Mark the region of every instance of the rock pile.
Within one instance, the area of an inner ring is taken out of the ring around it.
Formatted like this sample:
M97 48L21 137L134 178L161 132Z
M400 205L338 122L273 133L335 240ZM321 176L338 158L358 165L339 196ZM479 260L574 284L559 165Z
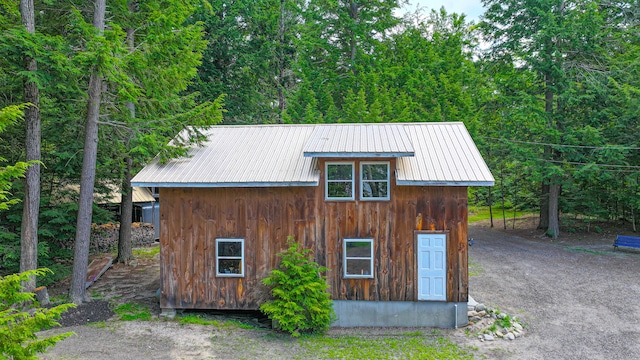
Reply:
M473 303L469 302L468 309L469 326L467 330L469 333L477 335L480 341L493 341L500 338L507 340L514 340L520 337L524 334L524 329L517 318L501 312L494 308L486 306L480 303Z

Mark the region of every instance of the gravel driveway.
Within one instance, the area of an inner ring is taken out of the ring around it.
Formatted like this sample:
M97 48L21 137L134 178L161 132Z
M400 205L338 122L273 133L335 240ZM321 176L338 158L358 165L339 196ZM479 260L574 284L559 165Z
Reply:
M477 342L477 346L491 358L516 359L640 359L640 252L632 250L614 251L611 245L613 241L599 244L583 245L578 242L555 244L549 240L531 241L509 234L484 228L471 226L469 235L475 239L475 243L470 249L470 262L481 269L479 275L470 277L470 294L478 301L519 317L525 321L526 336L515 341Z

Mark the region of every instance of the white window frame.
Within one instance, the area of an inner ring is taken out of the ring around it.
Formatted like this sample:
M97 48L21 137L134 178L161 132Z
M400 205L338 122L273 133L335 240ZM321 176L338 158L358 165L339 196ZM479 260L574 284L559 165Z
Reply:
M330 201L339 200L355 200L355 162L325 162L325 200L332 200ZM328 169L330 165L350 165L352 170L351 177L351 197L329 197L329 182L347 182L350 180L329 180L328 175Z
M360 200L365 201L371 201L390 200L390 192L391 188L390 179L390 174L391 170L389 161L373 161L369 162L360 162L360 183L359 196ZM387 176L385 180L365 180L363 177L364 172L362 168L366 165L387 165ZM386 182L387 186L387 192L386 197L364 197L364 182Z
M215 252L216 250L216 261L215 265L216 269L216 277L245 277L245 257L244 238L217 238ZM219 256L219 244L222 242L237 242L241 244L241 256ZM235 260L239 259L241 265L240 269L240 273L220 273L219 261L226 259Z
M343 241L343 274L344 278L374 278L374 246L372 238L345 238ZM370 253L368 257L352 257L347 256L347 244L350 242L368 242L370 245ZM370 261L370 265L369 274L347 274L348 262L350 260L364 260L366 259Z

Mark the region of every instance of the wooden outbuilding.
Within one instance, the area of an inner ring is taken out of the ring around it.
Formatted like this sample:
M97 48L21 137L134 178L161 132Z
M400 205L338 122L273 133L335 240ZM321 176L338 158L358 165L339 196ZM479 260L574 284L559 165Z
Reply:
M134 177L132 185L160 188L160 238L161 276L160 307L166 312L182 309L250 310L259 308L260 283L277 264L277 254L285 249L287 236L291 235L306 247L314 250L316 261L330 270L326 274L338 319L336 326L423 326L452 327L467 324L466 305L468 298L467 186L492 186L494 180L465 126L455 123L346 124L216 126L208 130L205 146L192 149L188 158L172 160L165 164L153 161Z

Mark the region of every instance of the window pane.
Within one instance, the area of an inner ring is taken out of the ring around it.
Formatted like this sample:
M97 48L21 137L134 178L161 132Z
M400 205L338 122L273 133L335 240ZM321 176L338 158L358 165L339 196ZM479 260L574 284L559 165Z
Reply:
M218 244L218 251L217 256L221 257L226 256L233 256L242 257L242 246L241 242L231 242L220 241Z
M346 244L346 257L360 257L371 258L371 247L372 243L368 241L348 241Z
M241 274L242 270L241 261L240 259L218 259L218 272L222 274Z
M328 188L328 197L333 198L352 198L352 182L330 182L327 184Z
M362 169L362 176L363 180L388 180L388 164L363 164Z
M347 270L346 275L370 275L371 267L371 259L347 259Z
M388 182L381 182L365 181L363 182L362 197L365 198L384 198L388 197Z
M327 164L327 180L352 180L352 174L353 176L352 168L352 164Z

